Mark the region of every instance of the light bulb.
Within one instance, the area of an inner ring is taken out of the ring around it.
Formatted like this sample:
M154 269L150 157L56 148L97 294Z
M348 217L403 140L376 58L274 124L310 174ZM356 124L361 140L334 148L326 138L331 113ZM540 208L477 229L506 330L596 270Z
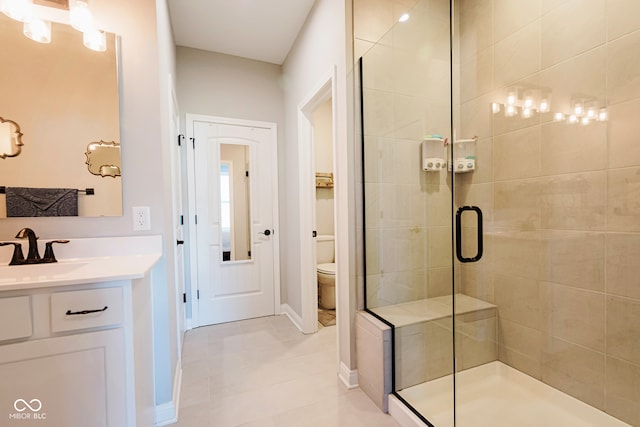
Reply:
M36 18L34 18L29 21L25 22L23 26L23 32L25 36L37 42L42 43L51 43L51 22Z
M547 99L542 99L539 106L539 110L540 112L545 113L549 111L549 103Z
M72 27L79 31L83 32L87 31L91 29L93 25L93 17L89 8L88 1L84 0L71 0L69 4L70 10L70 23Z
M584 110L582 104L578 103L574 105L574 114L577 116L581 116L584 112Z
M13 19L21 22L25 22L31 19L33 12L33 0L3 0L1 4L2 8L2 12L9 17Z
M556 122L560 122L565 120L565 115L562 113L558 113L560 112L556 113L555 112L553 119Z
M515 105L516 101L516 97L515 94L511 93L507 96L507 104L512 106Z
M398 21L401 22L405 22L409 20L410 16L408 13L405 13L400 16Z
M526 108L532 108L533 106L533 99L531 97L527 97L526 99L525 97L524 106Z
M601 108L598 114L598 121L607 121L608 119L608 114L606 109L605 108Z
M522 113L523 118L528 118L532 117L533 114L531 108L523 108Z
M507 105L505 111L505 116L508 117L512 117L516 115L516 109L514 105Z
M587 117L590 119L595 119L596 115L596 113L594 109L593 108L589 108L587 111Z
M574 124L578 122L578 117L575 115L570 115L568 121L570 122L568 123Z
M492 102L492 110L493 114L495 114L499 113L501 108L500 105L500 104L494 102L493 104Z
M106 33L103 31L94 29L83 32L83 40L84 46L92 50L101 52L106 51Z
M588 117L583 117L581 120L581 124L584 125L588 125L590 121Z

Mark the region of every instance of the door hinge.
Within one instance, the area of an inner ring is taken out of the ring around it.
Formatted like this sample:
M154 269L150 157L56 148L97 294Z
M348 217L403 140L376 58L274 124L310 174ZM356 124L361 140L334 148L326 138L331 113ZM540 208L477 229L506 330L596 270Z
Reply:
M251 251L248 251L248 256L251 257Z
M180 215L180 225L184 225L184 215Z
M197 226L198 221L197 214L195 216L195 223Z
M317 237L317 232L318 231L314 230L312 232L312 237L315 237L313 238Z
M182 140L184 139L184 135L183 134L179 134L177 140L178 138L178 146L181 146L182 144Z
M189 139L191 140L193 149L195 149L195 139L196 138L192 137Z
M245 171L245 176L248 177L249 177L249 171Z
M186 303L187 301L187 297L186 293L183 293L183 303Z
M199 301L200 297L199 288L198 290L197 288L197 298Z

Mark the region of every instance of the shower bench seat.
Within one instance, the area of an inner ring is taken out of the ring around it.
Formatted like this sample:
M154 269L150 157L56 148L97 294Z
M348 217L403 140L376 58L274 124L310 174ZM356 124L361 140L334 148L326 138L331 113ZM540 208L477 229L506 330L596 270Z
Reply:
M451 295L436 297L372 309L371 310L395 326L395 382L398 390L453 373L453 300ZM455 346L456 364L458 371L467 369L497 360L497 306L487 302L462 294L455 294L455 301Z

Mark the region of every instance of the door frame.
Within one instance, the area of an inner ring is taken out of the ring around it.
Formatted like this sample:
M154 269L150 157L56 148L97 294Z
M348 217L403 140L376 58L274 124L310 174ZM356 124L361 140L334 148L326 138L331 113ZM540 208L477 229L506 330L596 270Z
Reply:
M204 122L238 126L257 127L269 129L274 136L273 147L274 147L272 159L269 160L273 167L271 176L274 200L273 211L273 242L274 284L274 314L280 314L280 302L281 298L280 279L279 218L278 204L279 198L278 194L277 131L277 124L272 122L266 122L225 117L186 113L185 118L186 130L186 142L190 148L187 152L187 168L189 223L189 246L190 278L191 287L190 292L190 302L192 318L191 324L192 328L200 326L199 307L197 303L199 286L198 277L197 244L196 215L196 183L194 137L194 122Z
M317 332L318 314L318 299L316 261L316 239L310 234L315 228L315 173L313 127L313 114L318 107L330 98L332 99L332 136L334 177L336 173L337 109L336 100L337 92L337 70L334 65L326 78L298 105L298 139L299 143L298 160L300 183L299 189L300 241L301 262L300 279L301 286L302 332L308 334ZM337 248L338 240L336 210L334 205L334 244ZM337 312L340 280L336 270L335 284L336 294L336 314ZM340 262L336 253L336 263ZM336 316L336 325L340 317Z

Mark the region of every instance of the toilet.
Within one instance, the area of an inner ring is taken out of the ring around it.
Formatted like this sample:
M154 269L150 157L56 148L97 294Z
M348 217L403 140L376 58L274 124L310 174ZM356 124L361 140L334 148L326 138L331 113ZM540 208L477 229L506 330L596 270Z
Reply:
M319 307L325 309L335 309L335 275L336 271L334 259L334 236L330 235L319 235L316 239L316 252Z

